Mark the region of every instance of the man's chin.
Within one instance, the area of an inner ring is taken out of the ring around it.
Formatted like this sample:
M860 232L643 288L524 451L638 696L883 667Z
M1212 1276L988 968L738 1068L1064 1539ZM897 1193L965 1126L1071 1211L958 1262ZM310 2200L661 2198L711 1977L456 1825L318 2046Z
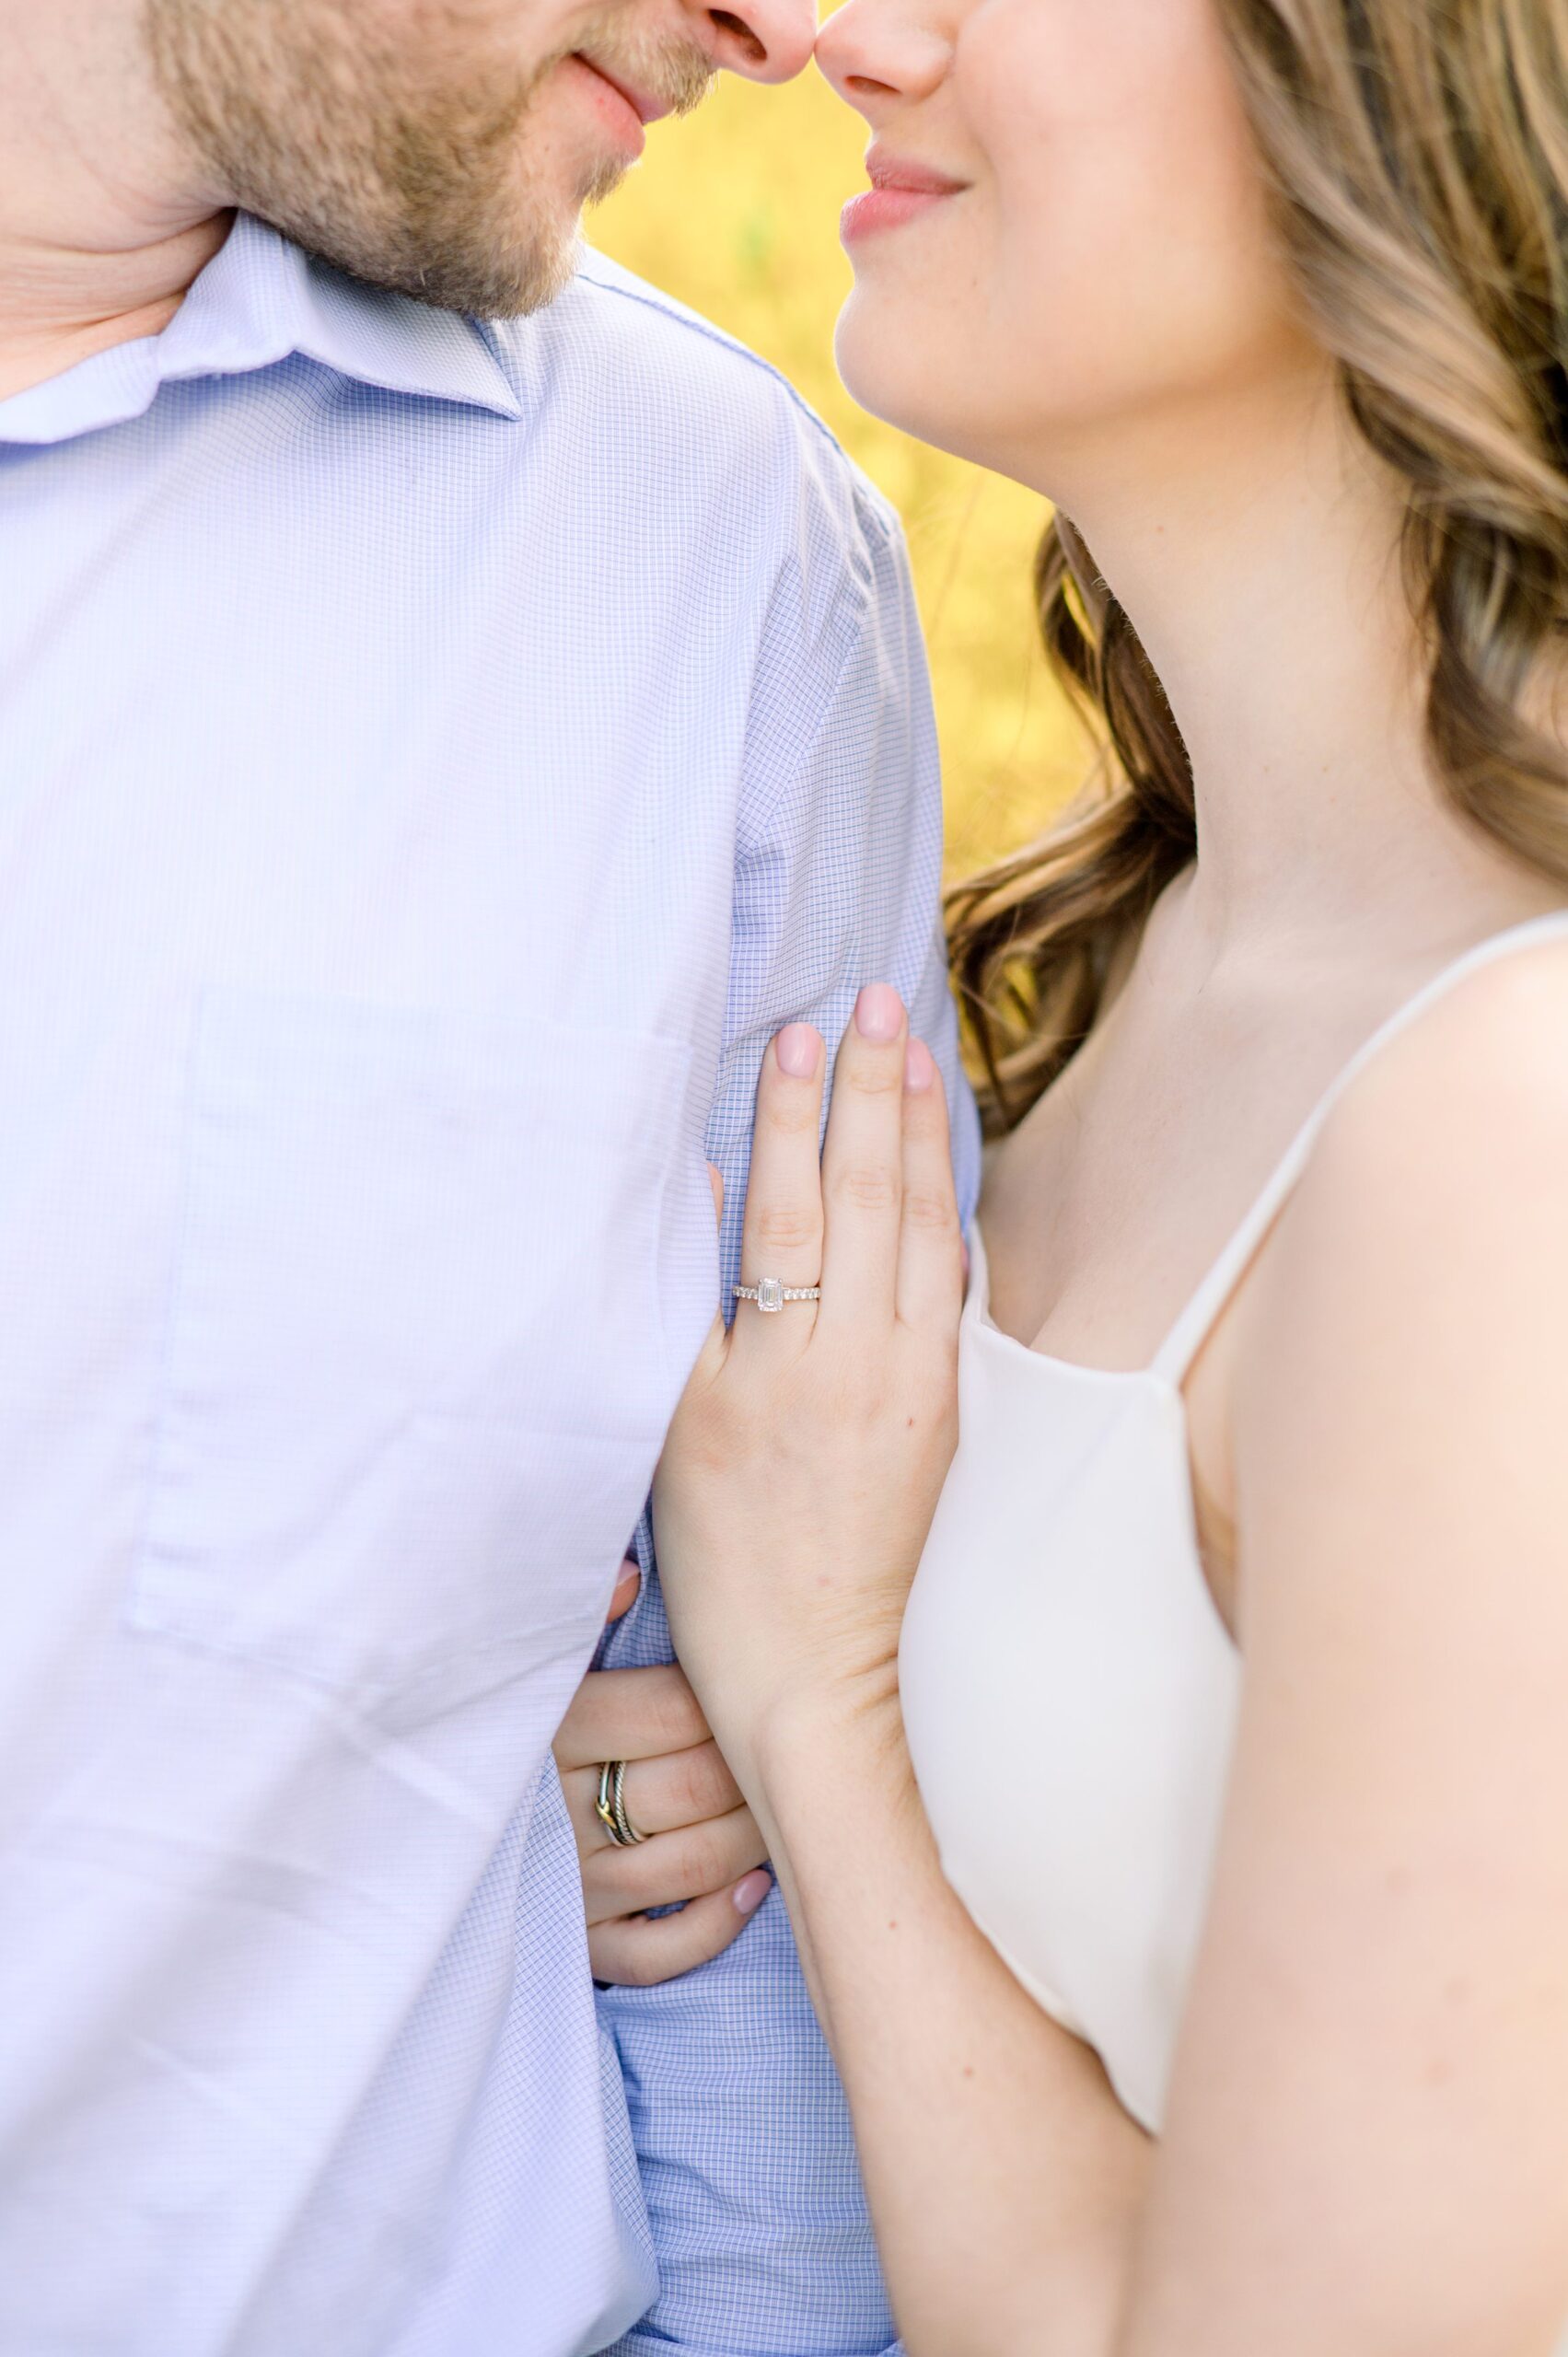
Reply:
M424 220L402 226L397 233L380 237L344 237L339 225L319 226L270 215L275 225L323 260L378 291L404 296L436 309L483 318L511 318L537 311L559 297L574 275L580 245L580 208L563 207L555 219L513 227L497 223L489 238L475 236L472 213L459 232Z
M376 281L436 308L487 318L522 317L546 307L562 294L574 277L581 250L584 211L603 202L622 183L630 165L613 157L582 173L572 194L543 204L536 191L528 218L496 224L488 240L474 235L471 215L461 236L434 237L428 222L410 233L407 262Z

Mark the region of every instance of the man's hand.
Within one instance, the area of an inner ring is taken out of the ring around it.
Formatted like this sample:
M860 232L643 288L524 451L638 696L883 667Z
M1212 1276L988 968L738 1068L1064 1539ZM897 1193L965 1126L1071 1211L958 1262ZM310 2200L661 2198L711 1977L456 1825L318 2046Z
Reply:
M645 1986L675 1978L716 1956L732 1942L772 1887L762 1866L765 1846L681 1671L670 1666L591 1672L586 1677L557 1734L554 1753L577 1842L587 1906L590 1963L596 1980ZM602 1762L627 1760L622 1799L628 1819L645 1839L634 1847L618 1847L595 1812ZM608 1619L621 1618L635 1599L640 1575L635 1562L626 1562ZM680 1912L650 1919L645 1910L676 1905Z

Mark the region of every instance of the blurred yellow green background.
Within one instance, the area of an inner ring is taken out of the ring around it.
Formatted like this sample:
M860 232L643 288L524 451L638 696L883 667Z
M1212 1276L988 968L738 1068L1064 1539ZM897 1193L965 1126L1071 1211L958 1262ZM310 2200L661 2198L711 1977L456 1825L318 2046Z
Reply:
M949 873L958 876L1038 832L1083 772L1085 742L1047 674L1038 644L1029 590L1030 563L1045 512L1039 498L971 465L925 447L859 411L841 386L832 359L832 329L851 277L836 230L842 203L863 187L866 130L812 70L785 88L761 88L727 76L694 118L655 127L645 160L589 225L592 243L727 329L785 372L901 513L908 535L931 656L947 781Z

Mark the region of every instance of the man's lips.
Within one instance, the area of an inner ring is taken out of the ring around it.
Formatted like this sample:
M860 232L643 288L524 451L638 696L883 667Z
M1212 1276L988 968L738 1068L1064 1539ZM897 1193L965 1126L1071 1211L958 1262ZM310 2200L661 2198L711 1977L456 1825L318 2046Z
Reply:
M645 126L671 111L668 104L628 84L596 61L575 52L564 63L588 79L586 86L597 100L596 111L617 134L620 143L634 155L642 154Z
M922 163L890 157L874 145L865 160L872 189L845 204L841 220L841 236L846 246L870 234L899 226L946 199L963 192L967 184Z
M672 110L668 101L643 90L594 59L584 57L583 61L626 100L645 126L668 115Z

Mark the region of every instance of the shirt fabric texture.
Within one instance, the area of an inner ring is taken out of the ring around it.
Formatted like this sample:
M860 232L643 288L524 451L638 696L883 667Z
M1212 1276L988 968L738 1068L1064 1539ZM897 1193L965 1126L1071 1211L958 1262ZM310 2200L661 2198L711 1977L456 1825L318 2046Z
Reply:
M863 981L895 981L944 1065L968 1211L978 1162L935 923L940 826L927 683L895 522L786 385L737 345L594 255L547 312L494 328L368 292L243 215L168 327L0 404L0 2352L10 2357L570 2357L605 2346L728 2357L860 2357L892 2339L843 2110L776 1895L717 1965L656 1991L593 1995L573 1846L547 1745L592 1650L670 1411L737 1257L752 1093L767 1038L797 1016L838 1039ZM610 1656L664 1658L668 1642L653 1577ZM729 1186L717 1250L703 1156Z

